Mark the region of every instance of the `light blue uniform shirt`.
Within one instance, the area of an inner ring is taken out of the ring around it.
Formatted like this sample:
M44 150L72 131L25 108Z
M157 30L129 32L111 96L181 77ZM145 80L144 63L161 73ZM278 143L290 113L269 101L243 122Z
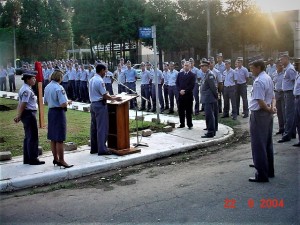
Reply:
M27 103L25 109L32 110L37 110L37 97L34 93L31 87L27 84L23 84L23 85L19 91L19 103Z
M48 67L45 71L44 76L44 80L49 80L50 77L54 71L54 68L49 69Z
M112 80L113 74L113 73L109 71L107 71L103 79L104 83L112 83L111 78Z
M235 71L231 68L229 70L225 70L223 73L224 86L227 87L236 85L235 80L236 82L237 78Z
M90 81L90 79L94 76L95 72L93 70L89 71L90 70L87 71L88 75L88 81Z
M11 68L7 68L7 72L8 76L12 76L15 75L16 71L14 67L9 67Z
M158 84L161 84L162 83L163 75L162 71L158 69L157 70L157 76ZM153 85L154 84L156 84L155 72L154 69L152 74L151 72L151 77Z
M274 74L273 72L272 78L273 76L273 81L275 85L275 90L278 91L282 91L282 84L284 72L283 71L279 73L276 70Z
M178 75L178 71L174 69L172 72L170 69L169 79L168 83L170 83L167 85L172 86L176 86L176 82Z
M198 79L203 79L204 77L204 73L199 69L194 66L195 67L191 68L191 72L195 74L196 76L195 84L196 83L198 83Z
M221 64L217 63L216 63L214 67L218 70L219 70L222 75L223 73L226 69L225 63L223 62L219 63Z
M297 73L294 68L294 67L290 62L285 69L284 67L284 71L285 71L283 79L282 86L283 91L287 91L295 89L294 88L295 81L297 74Z
M86 70L82 70L81 72L80 81L87 81L88 79L88 74Z
M124 71L126 82L135 82L137 77L137 73L135 69L131 68L130 70L128 69Z
M79 69L78 68L77 72L75 68L75 79L76 81L80 80L81 74L82 71Z
M262 71L255 80L254 79L253 86L251 92L251 96L249 102L249 110L254 111L256 111L260 109L260 107L258 103L258 100L263 100L267 105L271 105L272 101L274 97L274 85L272 80L270 76L265 73L267 72L263 71Z
M0 77L3 77L1 78L5 77L4 78L7 77L7 71L4 69L3 68L0 72Z
M169 83L170 71L169 70L167 71L163 71L164 84L167 85L169 85Z
M294 88L293 93L295 96L299 96L300 94L300 74L299 72L296 78Z
M150 78L151 80L151 75L149 71L147 70L143 71L141 71L141 85L145 84L149 84Z
M245 79L249 77L249 73L247 69L246 68L242 66L241 68L237 68L235 69L237 76L237 84L242 84L246 83L247 80Z
M96 73L91 79L89 82L89 91L90 101L92 102L96 102L102 100L103 100L103 95L107 93L105 86L105 84L102 78L99 74Z
M66 73L64 73L62 80L62 82L68 82L68 74Z
M266 73L272 78L272 77L274 73L275 71L276 73L276 64L273 64L272 66L269 64L266 69Z
M219 83L223 82L223 78L221 72L215 68L214 67L211 71L214 75L218 83Z
M121 68L121 71L118 70L116 71L118 83L123 84L125 84L126 79L125 78L125 74L123 70Z
M59 83L53 80L45 87L44 100L45 104L49 105L48 106L48 108L61 107L60 105L66 103L68 100L65 90Z
M75 80L76 73L75 69L71 68L72 69L68 69L67 72L68 76L68 80Z

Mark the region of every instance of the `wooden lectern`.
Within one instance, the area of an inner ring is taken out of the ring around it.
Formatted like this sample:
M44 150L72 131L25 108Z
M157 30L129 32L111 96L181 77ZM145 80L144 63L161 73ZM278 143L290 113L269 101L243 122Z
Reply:
M128 154L131 154L142 151L137 148L130 147L129 122L129 101L137 97L137 95L130 95L116 95L121 97L123 101L107 101L108 107L109 121L108 144L108 149L115 154L120 156Z

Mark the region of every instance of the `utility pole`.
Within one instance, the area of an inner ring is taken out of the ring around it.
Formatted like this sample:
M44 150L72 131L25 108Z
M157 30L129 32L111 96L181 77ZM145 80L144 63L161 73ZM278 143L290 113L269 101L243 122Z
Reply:
M159 103L158 88L158 84L157 67L157 62L156 58L157 54L156 41L156 27L154 24L152 27L153 49L154 51L154 68L155 76L154 74L155 84L156 101L157 123L159 123Z
M211 55L211 28L210 13L210 5L209 1L211 0L207 0L207 57L209 58Z

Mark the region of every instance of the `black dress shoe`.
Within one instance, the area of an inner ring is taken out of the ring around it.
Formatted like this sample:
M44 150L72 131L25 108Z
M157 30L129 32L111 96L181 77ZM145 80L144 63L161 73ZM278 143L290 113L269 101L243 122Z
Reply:
M174 114L174 111L169 111L168 114Z
M189 129L190 130L194 127L192 126L187 128Z
M90 151L90 154L95 154L99 152L94 152Z
M213 138L215 136L212 134L206 134L202 136L200 137L202 138Z
M254 164L249 164L249 167L255 168Z
M98 155L110 155L114 154L110 151L108 151L104 152L98 153Z
M255 177L250 177L249 180L249 182L269 182L269 180L267 179L261 180L263 179L258 179Z
M202 130L207 130L207 128L205 128Z
M29 163L29 165L40 165L45 164L45 161L41 161L38 159L33 159L35 160L30 160Z
M181 125L176 128L182 128L186 127Z
M283 131L279 131L275 133L276 135L283 134Z
M292 145L295 147L300 147L300 142Z
M244 115L243 118L248 118L249 116L248 115Z
M290 141L290 139L282 139L278 140L278 143L282 143Z
M273 174L268 175L269 178L274 178L276 176Z

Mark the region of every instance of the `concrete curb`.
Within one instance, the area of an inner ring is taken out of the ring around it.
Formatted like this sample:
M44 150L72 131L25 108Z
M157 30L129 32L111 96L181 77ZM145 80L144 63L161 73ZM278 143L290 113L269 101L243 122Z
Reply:
M74 167L67 169L62 169L58 171L49 171L26 176L9 179L0 181L0 192L8 192L27 188L37 186L39 186L56 183L61 181L68 180L85 176L118 168L130 166L150 161L156 159L170 156L176 154L193 150L198 148L202 148L211 146L222 143L230 139L234 134L233 129L227 126L228 133L224 136L217 139L207 140L204 142L192 144L188 146L166 150L153 154L148 154L142 155L138 157L125 158L121 159L110 159L109 161L99 164L99 162L95 163L91 163L87 165L83 165Z

